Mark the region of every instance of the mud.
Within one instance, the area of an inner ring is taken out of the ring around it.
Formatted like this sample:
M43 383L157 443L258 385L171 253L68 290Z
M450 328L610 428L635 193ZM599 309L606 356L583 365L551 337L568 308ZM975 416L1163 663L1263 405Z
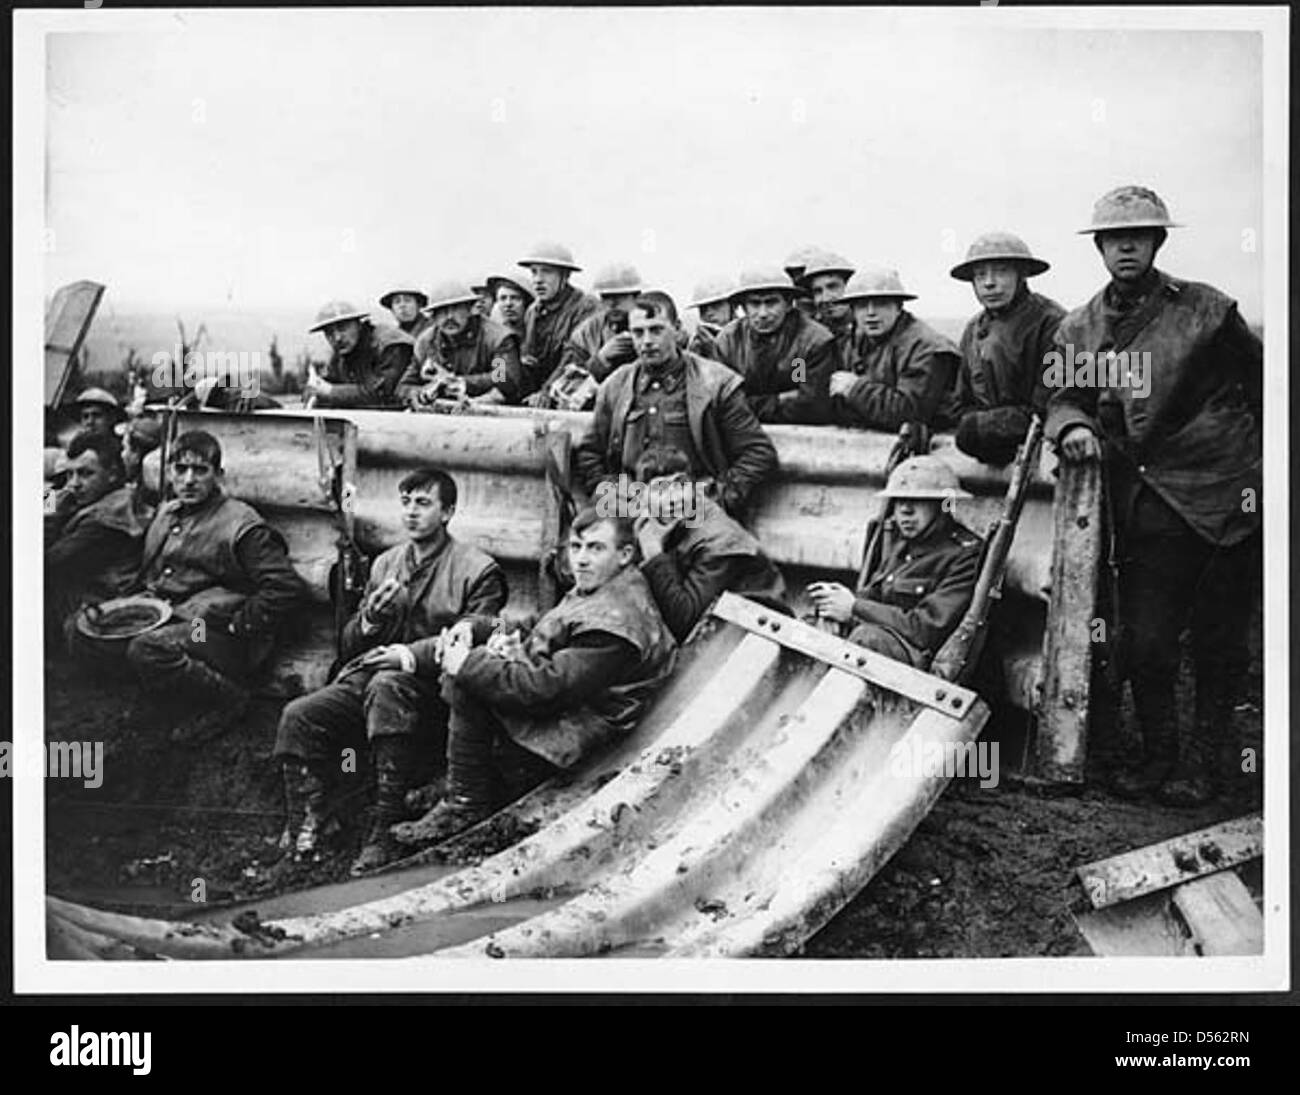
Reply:
M89 679L62 660L46 665L46 740L105 742L104 784L92 790L76 780L47 780L47 877L50 893L123 911L196 920L243 911L250 941L260 939L260 924L288 912L319 911L369 898L356 887L382 892L410 885L410 877L387 874L299 897L297 891L346 881L368 821L371 778L364 764L341 785L343 831L321 863L276 866L283 807L278 766L270 756L281 702L263 698L224 735L203 745L185 746L169 742L169 728L182 714L115 681ZM1089 953L1070 916L1074 867L1163 839L1259 808L1260 776L1252 777L1236 799L1192 811L1118 800L1095 783L1067 794L1026 783L1005 770L997 788L980 789L977 780L956 780L906 845L802 952L808 958L1050 956ZM1246 699L1235 713L1233 731L1245 747L1261 745L1260 681L1254 676ZM470 852L470 862L526 834L488 828ZM377 953L416 953L429 939L414 930ZM493 927L507 927L528 909L485 909ZM376 954L372 944L360 943L337 954ZM429 865L430 879L452 868ZM1004 770L1016 750L1003 748Z

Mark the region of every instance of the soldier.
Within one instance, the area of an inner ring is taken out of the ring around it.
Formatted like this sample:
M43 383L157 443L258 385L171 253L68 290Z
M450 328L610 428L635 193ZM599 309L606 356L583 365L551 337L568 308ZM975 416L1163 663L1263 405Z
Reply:
M169 624L130 640L126 656L145 686L161 694L188 697L195 694L226 704L226 710L203 715L177 728L173 740L197 740L235 724L251 698L244 683L272 655L282 623L306 596L304 584L290 563L284 539L252 507L224 493L221 445L209 433L196 430L181 434L171 446L168 465L176 497L161 506L145 536L143 561L133 589L171 602L175 610Z
M956 474L937 456L917 456L904 461L893 471L881 496L891 500L881 529L874 520L867 528L868 556L865 567L866 578L855 593L839 583L814 582L808 590L820 616L853 627L849 641L923 670L961 620L970 604L979 572L983 541L954 518L955 500L971 496L961 488Z
M848 281L855 271L850 262L834 252L823 252L809 257L797 282L807 291L812 303L814 318L835 337L838 356L841 363L851 361L856 331L852 306L843 300Z
M1163 201L1147 187L1123 186L1098 199L1088 228L1111 279L1099 293L1063 320L1056 334L1057 357L1045 376L1051 392L1045 432L1065 461L1103 460L1119 545L1119 648L1133 697L1145 758L1139 770L1118 773L1115 790L1130 797L1153 792L1168 805L1197 805L1209 800L1241 765L1231 721L1235 698L1248 665L1247 634L1261 562L1262 347L1228 296L1205 284L1175 279L1157 268L1153 260L1174 224ZM1175 687L1180 663L1180 633L1190 623L1195 680L1195 717L1181 744Z
M597 310L599 301L568 283L571 274L580 270L568 248L556 243L540 243L517 264L530 271L536 298L525 313L525 333L521 352L530 398L529 405L539 405L546 397L536 394L543 381L557 369L570 336L578 325Z
M476 295L477 299L473 307L473 313L486 318L492 318L492 312L495 301L493 292L485 279L480 282L471 285L470 289Z
M903 288L897 270L874 266L854 274L840 300L853 306L857 333L852 359L830 377L829 384L833 418L838 425L894 432L908 421L930 426L953 385L961 358L952 341L917 319L902 306L904 301L917 298Z
M398 487L408 541L387 550L375 560L360 608L343 630L340 654L346 661L328 686L288 703L282 714L274 753L282 761L287 817L280 847L300 859L314 857L334 822L329 809L330 777L339 770L340 752L363 727L372 751L377 783L377 798L371 827L352 869L354 875L383 866L399 855L387 829L402 817L404 795L410 781L417 736L430 734L436 754L444 757L447 710L439 695L438 637L442 630L468 616L494 617L507 600L507 582L499 566L485 553L452 537L446 529L455 511L457 492L453 479L439 469L422 468L405 475Z
M788 255L783 264L783 268L792 283L801 288L799 294L795 299L795 305L799 311L812 318L814 310L811 297L802 287L804 275L808 262L817 256L826 253L826 249L816 245L804 245L796 249Z
M67 485L56 496L55 510L45 518L44 547L46 638L61 634L71 639L74 616L84 605L94 605L121 595L131 586L140 564L145 528L131 491L117 438L102 432L82 430L71 439L66 450Z
M398 387L400 397L415 410L431 404L437 398L466 399L485 404L500 403L518 404L523 395L523 375L516 336L476 310L477 296L463 283L452 281L434 287L428 309L433 322L417 341L410 367Z
M85 390L79 394L73 403L81 430L111 434L117 424L125 420L126 414L119 402L112 394L101 388L93 387Z
M488 287L493 296L494 306L490 317L515 335L521 346L525 330L525 312L534 299L534 294L520 281L504 275L494 274L487 279Z
M543 773L570 769L594 750L625 736L636 724L652 695L673 669L675 645L636 562L635 535L630 520L585 510L573 521L568 552L577 585L538 622L524 642L518 632L496 635L484 646L473 646L473 629L463 624L450 630L443 647L442 666L450 685L448 796L421 819L393 827L394 835L405 844L436 843L487 817L500 803L499 781L492 754L494 742L505 737L541 760Z
M697 310L698 321L686 347L689 352L711 359L716 359L716 340L721 331L734 317L735 310L731 299L736 286L730 277L720 276L706 279L696 287L690 307Z
M715 344L716 359L742 375L748 400L760 422L817 424L829 421L827 390L828 376L838 367L833 334L793 306L800 289L775 269L762 268L743 271L732 300L744 306L744 316L729 323L718 335Z
M310 332L322 331L331 346L332 354L323 377L312 376L304 388L304 396L320 407L400 408L397 386L410 367L414 346L412 338L396 327L372 324L368 313L340 300L323 305Z
M561 357L561 364L543 385L542 392L546 397L545 406L556 406L570 410L586 410L592 405L598 384L618 366L634 359L636 355L628 329L628 311L644 286L635 266L616 264L604 268L594 278L593 285L601 306L574 329Z
M690 477L690 458L678 448L650 449L637 464L637 481L648 486L646 504L634 521L642 559L641 568L664 620L676 639L681 643L720 594L727 590L774 605L781 605L786 589L781 573L764 552L756 538L695 487Z
M161 421L151 417L137 417L126 423L118 424L117 431L122 438L121 456L125 471L126 483L134 494L137 511L151 519L161 498L158 491L144 482L143 469L144 460L147 455L160 447L163 430Z
M429 302L427 294L422 290L414 286L414 281L406 281L391 289L379 298L379 304L391 312L398 328L414 340L429 326L430 318L424 311Z
M616 482L620 475L633 475L643 452L652 447L677 447L688 455L692 478L733 516L742 513L751 492L777 465L776 451L745 400L740 377L726 366L679 349L679 325L675 304L667 294L653 291L636 298L628 320L638 359L617 369L600 386L592 419L573 456L574 473L589 497L605 482Z
M1001 466L1013 460L1035 412L1042 413L1048 393L1042 379L1046 356L1052 349L1055 331L1066 311L1057 303L1028 289L1027 279L1049 270L1049 263L1033 256L1023 240L1009 232L993 232L980 236L970 245L965 260L952 268L951 277L970 282L983 311L968 322L960 340L961 361L955 392L945 415L956 428L956 446L984 463Z

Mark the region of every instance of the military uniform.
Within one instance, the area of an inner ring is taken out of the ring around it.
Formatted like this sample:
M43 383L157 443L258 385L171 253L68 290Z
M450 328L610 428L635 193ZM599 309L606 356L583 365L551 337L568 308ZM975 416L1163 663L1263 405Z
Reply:
M171 602L175 611L170 623L130 640L126 656L146 684L160 692L174 691L185 682L220 697L231 698L233 683L263 665L273 651L282 623L305 596L305 585L291 565L283 538L250 506L217 490L200 506L184 508L177 499L161 505L145 536L143 565L133 588ZM197 620L205 622L202 630L194 628Z
M392 408L402 406L397 387L410 368L415 340L395 326L361 323L361 338L356 348L348 355L333 354L322 377L334 387L329 393L318 395L316 402L317 407Z
M472 398L484 395L494 388L499 390L507 404L519 404L523 398L524 378L516 336L494 321L472 313L464 330L453 337L440 326L430 327L416 342L412 361L399 386L398 395L404 401L427 382L421 373L422 367L430 361L454 375L465 379L467 396Z
M679 643L684 640L717 597L726 590L779 603L787 591L780 571L764 552L757 539L708 498L696 494L697 513L691 521L681 521L666 537L663 551L640 565L664 620Z
M598 299L566 284L555 299L550 301L535 301L528 306L524 319L525 331L522 349L522 357L528 394L538 390L544 381L554 373L559 366L566 346L572 333L581 322L595 313L600 306Z
M875 523L868 527L867 542L875 546L866 581L857 589L849 638L853 642L916 667L924 669L960 622L970 603L978 576L983 544L979 536L942 511L926 531L912 540L901 538L888 518L882 535L875 539Z
M851 360L845 362L845 369L860 377L846 394L832 399L832 418L837 425L895 432L906 422L916 421L930 426L948 395L957 373L961 355L951 341L904 309L889 332L877 341L863 332L854 342Z
M685 347L688 352L713 360L717 360L716 341L723 328L719 325L698 321Z
M744 398L741 378L726 366L683 352L657 370L636 361L620 367L601 384L590 426L574 452L574 470L584 490L592 496L602 481L614 481L621 472L631 477L643 452L652 445L680 447L690 459L695 480L711 480L722 505L731 513L741 512L752 490L776 468L776 451Z
M830 375L838 366L833 335L823 326L792 307L778 328L769 335L758 334L749 318L741 317L726 325L715 340L715 358L741 375L748 400L760 422L818 424L829 421L828 384ZM794 370L801 365L803 380L795 379Z
M1086 425L1102 438L1120 554L1121 661L1131 684L1148 763L1172 765L1180 755L1175 688L1180 659L1179 634L1190 619L1196 680L1195 727L1180 754L1185 764L1207 766L1216 749L1232 755L1234 744L1226 735L1237 690L1248 664L1247 634L1262 557L1260 492L1262 488L1262 347L1227 296L1207 285L1179 280L1153 269L1134 294L1118 295L1112 283L1062 321L1055 340L1060 352L1147 354L1147 395L1130 386L1059 387L1050 398L1045 433L1055 443L1073 426ZM1220 770L1238 763L1231 755L1223 755Z
M947 421L956 428L956 446L981 462L1002 466L1013 460L1034 412L1043 413L1049 393L1043 381L1047 355L1052 351L1055 332L1066 312L1059 304L1023 287L1007 308L995 314L986 309L967 323L960 341L961 362L955 391L946 411Z

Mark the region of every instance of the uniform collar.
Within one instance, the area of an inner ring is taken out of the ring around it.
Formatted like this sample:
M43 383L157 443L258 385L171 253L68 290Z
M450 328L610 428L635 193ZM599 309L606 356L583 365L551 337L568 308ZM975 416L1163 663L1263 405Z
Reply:
M537 301L538 313L542 315L551 315L563 308L577 291L571 284L566 284L552 301L543 302Z
M684 378L685 368L685 356L679 352L673 360L657 368L639 362L636 384L638 394L644 394L653 382L658 381L668 391L673 391Z

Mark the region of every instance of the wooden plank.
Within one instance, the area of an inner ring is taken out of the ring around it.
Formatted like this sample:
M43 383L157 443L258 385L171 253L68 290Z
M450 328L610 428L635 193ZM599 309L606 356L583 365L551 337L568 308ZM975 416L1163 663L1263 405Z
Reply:
M1092 630L1097 608L1097 581L1101 558L1101 469L1096 462L1070 464L1062 462L1055 498L1050 607L1044 641L1045 678L1037 726L1035 761L1037 773L1043 779L1062 782L1083 782L1093 648Z
M1111 907L1074 915L1076 925L1095 954L1107 957L1188 957L1196 954L1184 925L1173 913L1168 893L1162 891Z
M1178 886L1173 893L1173 903L1191 932L1195 949L1201 956L1258 955L1263 954L1263 919L1244 883L1231 871L1222 871Z
M973 692L819 630L798 620L774 612L728 591L721 596L712 609L713 615L891 692L897 693L953 718L960 718L977 700Z
M61 287L54 295L47 309L45 319L45 407L55 407L63 401L79 353L105 289L103 285L87 280L81 280Z
M1183 883L1198 876L1234 867L1263 855L1263 815L1256 813L1237 818L1116 856L1077 867L1076 874L1094 908L1104 908Z

